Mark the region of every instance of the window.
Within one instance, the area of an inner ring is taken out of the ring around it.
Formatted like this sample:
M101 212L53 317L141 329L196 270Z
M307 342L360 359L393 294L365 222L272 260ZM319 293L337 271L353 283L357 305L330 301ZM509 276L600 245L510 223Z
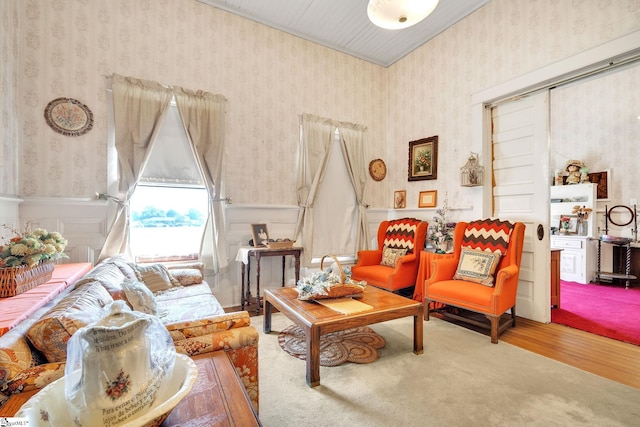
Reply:
M130 242L132 253L139 262L152 262L198 259L203 231L208 212L208 196L184 130L177 108L173 102L169 107L146 165L143 170L140 182L130 200Z
M202 188L192 188L181 186L167 186L161 185L139 184L131 199L130 212L131 217L130 240L132 252L138 261L168 261L192 259L198 259L200 245L208 210L207 202L208 198L206 190Z

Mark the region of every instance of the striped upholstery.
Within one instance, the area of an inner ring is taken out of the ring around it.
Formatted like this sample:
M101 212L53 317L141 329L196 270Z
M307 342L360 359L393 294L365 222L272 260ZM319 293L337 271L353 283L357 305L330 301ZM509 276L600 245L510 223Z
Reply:
M503 256L505 255L508 247L509 239L515 225L507 221L501 221L498 219L484 219L470 222L465 230L463 238L461 243L461 247L466 248L477 249L488 252L499 253Z
M400 249L407 249L407 253L413 253L414 247L415 234L418 226L421 222L420 220L413 218L403 218L389 221L384 240L384 247Z

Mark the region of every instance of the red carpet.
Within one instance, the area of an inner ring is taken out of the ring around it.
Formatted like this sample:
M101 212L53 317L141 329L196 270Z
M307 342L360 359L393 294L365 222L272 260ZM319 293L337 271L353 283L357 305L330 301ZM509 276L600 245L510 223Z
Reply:
M573 282L561 281L561 308L552 310L552 322L568 326L618 340L640 345L640 288L636 287L625 290L624 285L594 284L580 284Z

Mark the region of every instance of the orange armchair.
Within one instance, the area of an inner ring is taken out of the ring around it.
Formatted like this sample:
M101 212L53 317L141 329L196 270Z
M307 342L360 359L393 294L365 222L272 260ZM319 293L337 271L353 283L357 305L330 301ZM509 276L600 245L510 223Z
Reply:
M429 303L434 301L461 308L474 312L483 314L490 320L491 342L498 343L498 335L510 326L515 327L516 312L515 308L520 267L524 240L525 225L519 221L514 224L497 220L485 220L472 223L459 222L454 230L454 252L452 258L431 260L431 276L426 280L424 297L425 313L425 320L429 320ZM499 261L494 274L495 280L494 286L454 278L457 272L463 246L483 249L483 245L495 249L492 242L487 244L488 241L494 242L492 232L484 234L475 231L484 225L493 231L501 227L512 227L508 243L502 242L502 248L504 252ZM460 316L448 310L445 315L479 326L488 327L485 323L466 317ZM503 314L511 309L511 317L505 322L500 321Z
M428 225L427 222L412 218L404 218L390 221L382 221L379 226L377 235L378 245L378 250L363 250L358 252L358 261L352 268L352 280L365 281L369 284L397 293L400 289L407 288L415 285L420 259L420 254L424 247ZM394 267L381 264L385 248L399 248L406 249L406 254L398 257Z

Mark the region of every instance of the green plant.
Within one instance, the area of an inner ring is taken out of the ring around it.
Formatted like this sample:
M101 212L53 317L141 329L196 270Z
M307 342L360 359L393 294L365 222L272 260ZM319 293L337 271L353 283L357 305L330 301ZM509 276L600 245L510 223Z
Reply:
M30 229L30 223L28 223L23 233L11 228L4 224L3 227L11 231L14 235L8 242L3 245L0 251L0 267L13 267L23 265L27 265L32 267L43 261L53 260L61 258L68 258L64 251L68 242L59 232L49 232L43 228Z

